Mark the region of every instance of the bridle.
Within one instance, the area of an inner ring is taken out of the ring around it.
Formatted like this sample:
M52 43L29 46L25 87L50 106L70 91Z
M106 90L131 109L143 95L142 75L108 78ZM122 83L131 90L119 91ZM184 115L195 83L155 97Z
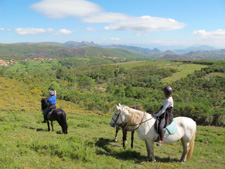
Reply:
M113 116L112 119L114 121L115 125L122 126L123 122L119 124L117 122L121 113L121 111L120 111L117 116L116 119L113 119Z

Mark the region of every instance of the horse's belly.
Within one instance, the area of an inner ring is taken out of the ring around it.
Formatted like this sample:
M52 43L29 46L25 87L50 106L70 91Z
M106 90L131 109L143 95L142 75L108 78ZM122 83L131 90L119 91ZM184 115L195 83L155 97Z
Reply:
M169 136L165 136L164 139L164 143L169 144L179 141L181 138L181 137L170 135Z
M178 128L177 132L175 134L171 135L164 135L164 143L169 144L173 143L181 139L183 136L182 130L181 130Z

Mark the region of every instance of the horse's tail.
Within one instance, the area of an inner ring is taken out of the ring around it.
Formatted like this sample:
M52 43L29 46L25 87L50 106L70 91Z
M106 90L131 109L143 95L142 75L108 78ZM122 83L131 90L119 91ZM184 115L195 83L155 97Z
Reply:
M190 160L192 156L194 148L196 133L196 129L189 144L187 156L187 160Z

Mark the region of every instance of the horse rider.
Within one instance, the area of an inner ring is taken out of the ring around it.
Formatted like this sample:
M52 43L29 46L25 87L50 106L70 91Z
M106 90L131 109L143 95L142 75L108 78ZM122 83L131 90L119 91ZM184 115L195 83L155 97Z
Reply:
M163 144L163 140L165 131L165 127L169 125L172 121L173 120L173 116L172 112L174 104L173 102L172 93L172 88L170 86L166 86L162 89L164 92L164 94L165 98L164 103L161 110L156 114L153 114L154 117L158 117L159 121L159 125L158 129L159 135L159 142L157 144L158 146L162 146Z
M53 91L52 89L49 93L50 96L52 96L48 98L47 101L48 106L44 111L43 113L44 117L44 121L41 123L46 123L47 118L48 114L51 110L56 108L56 90Z

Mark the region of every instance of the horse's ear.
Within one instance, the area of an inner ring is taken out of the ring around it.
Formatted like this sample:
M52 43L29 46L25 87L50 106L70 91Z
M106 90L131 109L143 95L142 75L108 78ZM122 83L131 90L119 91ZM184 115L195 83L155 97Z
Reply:
M122 106L119 102L119 106L121 107Z
M121 107L117 105L116 104L117 110L121 110Z

